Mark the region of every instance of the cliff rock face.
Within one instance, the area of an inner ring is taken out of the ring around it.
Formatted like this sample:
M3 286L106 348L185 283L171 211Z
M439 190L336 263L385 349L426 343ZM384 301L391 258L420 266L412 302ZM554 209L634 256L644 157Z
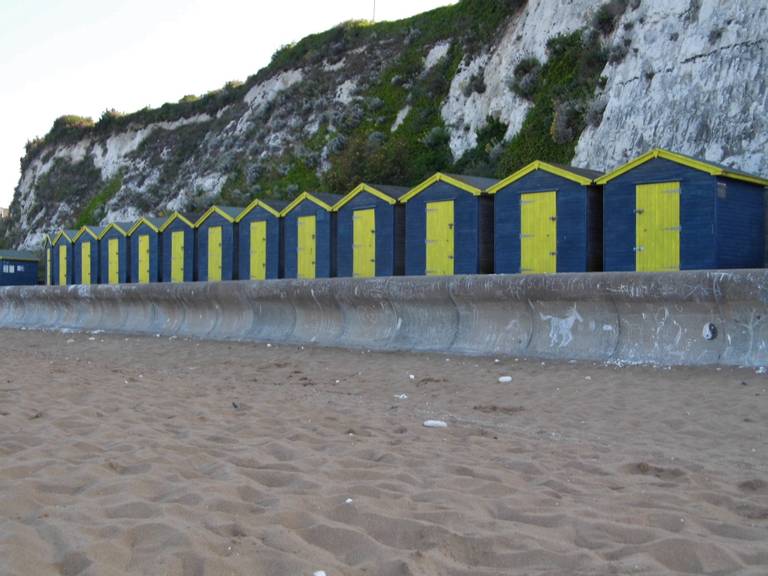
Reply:
M273 63L243 84L231 84L207 96L125 116L106 116L96 123L70 124L29 145L6 229L1 231L6 243L31 249L40 243L43 233L59 227L133 219L140 215L201 208L214 201L242 205L254 196L290 197L309 187L344 193L357 178L409 185L437 169L454 169L500 176L529 157L509 150L553 150L551 160L607 170L652 147L659 146L768 175L767 3L748 0L612 0L465 0L455 5L400 22L365 26L348 24L276 53ZM550 39L568 35L583 52L591 47L594 80L577 84L586 95L572 101L567 90L549 86L559 73ZM544 87L532 95L519 96L512 83L524 58L541 66ZM523 127L537 114L552 128L525 132ZM514 142L522 134L532 142Z

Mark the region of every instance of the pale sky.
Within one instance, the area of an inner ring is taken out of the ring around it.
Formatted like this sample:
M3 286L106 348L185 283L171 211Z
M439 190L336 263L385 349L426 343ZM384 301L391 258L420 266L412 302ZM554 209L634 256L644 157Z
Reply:
M46 134L55 118L65 114L89 115L96 121L104 110L113 108L126 113L177 101L186 94L202 94L221 87L229 80L244 80L268 63L272 54L282 45L294 42L309 34L325 30L345 20L372 18L374 0L280 0L265 2L242 0L0 0L0 177L0 206L9 206L20 175L19 161L27 140ZM393 20L409 16L454 2L449 0L376 0L376 21Z

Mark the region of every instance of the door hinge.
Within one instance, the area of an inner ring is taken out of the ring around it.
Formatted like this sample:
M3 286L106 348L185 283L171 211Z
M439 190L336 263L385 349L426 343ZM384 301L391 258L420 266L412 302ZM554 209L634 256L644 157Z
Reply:
M634 248L633 246L633 251L636 252L640 252L644 251L644 246L635 246Z
M644 213L644 209L636 209L632 212L637 215L640 215Z

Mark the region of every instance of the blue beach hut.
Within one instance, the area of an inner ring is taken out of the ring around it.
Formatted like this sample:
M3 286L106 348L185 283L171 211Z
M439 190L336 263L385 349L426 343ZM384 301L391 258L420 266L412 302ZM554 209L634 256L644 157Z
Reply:
M52 285L70 285L74 283L74 238L77 234L77 230L59 230L51 241L51 281Z
M0 286L27 285L33 285L37 284L37 275L39 259L35 253L27 251L9 250L0 250Z
M195 230L194 223L197 219L196 215L173 212L160 227L161 239L161 282L188 282L195 280Z
M235 219L242 212L242 208L223 206L211 206L195 223L197 239L197 279L201 281L218 281L235 279L236 259L236 245L237 239L235 231L236 227Z
M336 244L337 266L337 277L365 277L403 275L404 270L404 241L405 227L404 206L397 200L409 190L405 187L382 185L372 185L361 183L332 207L337 216L337 237Z
M410 275L442 275L492 273L493 261L492 241L493 209L491 196L482 194L484 190L496 184L497 180L480 177L437 173L400 197L399 201L405 204L406 229L405 234L405 274Z
M322 193L312 193L304 192L283 209L282 213L284 232L284 269L286 278L326 278L334 275L334 254L335 234L332 207L342 198L337 195Z
M160 255L160 228L166 219L151 217L142 217L133 224L128 231L130 266L130 281L134 283L152 283L160 281L160 270L161 266Z
M238 240L238 278L242 280L259 280L280 278L281 274L281 233L282 221L279 213L287 206L287 202L269 200L255 199L236 217Z
M105 284L114 284L127 283L129 279L129 244L127 235L130 228L130 223L111 223L104 227L99 236L100 272L101 272L100 283Z
M609 271L664 271L688 269L744 268L762 267L765 236L765 190L767 179L714 163L661 149L654 149L596 180L603 188L604 270Z
M74 258L75 262L74 279L75 284L87 285L99 283L100 274L99 249L99 236L103 229L99 227L94 227L89 225L85 225L79 230L74 239Z
M602 267L602 207L600 189L593 181L603 174L596 171L540 161L535 161L489 188L488 193L494 197L494 273L543 273L596 271Z

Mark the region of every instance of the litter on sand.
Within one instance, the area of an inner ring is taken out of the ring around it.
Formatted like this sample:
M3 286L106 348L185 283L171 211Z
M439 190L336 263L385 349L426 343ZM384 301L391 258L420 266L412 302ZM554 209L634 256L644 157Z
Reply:
M512 382L512 377L510 376L502 376L498 378L498 381L501 383L507 383Z
M394 395L395 398L400 400L404 400L408 398L407 394L403 393L401 394Z
M445 421L439 420L426 420L423 424L424 427L433 428L447 428L447 424Z
M351 498L347 498L345 501L346 504L351 504L353 503L353 499Z
M313 576L327 576L325 571L321 570L320 570L313 572Z

